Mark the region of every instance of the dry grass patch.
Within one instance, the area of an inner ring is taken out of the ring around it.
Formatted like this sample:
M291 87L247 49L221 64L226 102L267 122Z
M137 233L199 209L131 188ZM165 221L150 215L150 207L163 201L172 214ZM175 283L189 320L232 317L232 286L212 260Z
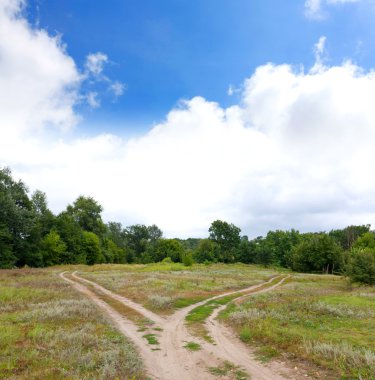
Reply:
M133 345L114 329L96 307L59 278L55 269L20 269L0 272L0 379L111 379L126 378L145 379L142 363Z
M90 268L83 268L79 271L81 276L96 282L103 286L136 302L159 314L172 314L175 309L187 306L197 302L225 292L238 290L261 282L279 273L275 270L255 266L239 264L224 264L200 265L196 264L188 268L178 263L158 263L143 265L97 265Z

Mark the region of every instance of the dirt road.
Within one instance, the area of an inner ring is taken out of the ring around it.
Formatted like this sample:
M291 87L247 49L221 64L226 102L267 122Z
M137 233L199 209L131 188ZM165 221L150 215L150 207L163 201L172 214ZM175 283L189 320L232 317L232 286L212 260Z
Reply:
M218 379L207 369L222 366L226 361L231 363L247 373L252 380L266 380L299 379L300 377L284 364L278 363L268 366L263 365L256 361L250 349L233 336L232 332L226 327L220 324L215 318L225 305L216 309L206 322L207 329L214 340L215 344L209 343L190 334L185 325L185 318L192 309L209 301L228 295L242 293L237 299L262 292L271 291L282 284L286 278L282 276L275 277L261 284L238 291L228 292L189 306L179 310L169 317L162 317L127 298L114 293L94 282L78 276L76 272L69 274L65 272L60 274L61 278L70 283L75 289L88 297L109 316L120 332L133 341L143 359L147 373L152 379L171 380L203 380ZM101 293L131 308L149 320L154 322L153 328L149 331L141 331L138 326L101 299L96 293ZM147 332L154 334L159 343L156 350L150 346L144 336ZM198 342L201 346L201 350L193 352L188 350L184 347L187 342ZM234 377L226 376L221 379L229 379ZM266 287L272 282L276 282Z

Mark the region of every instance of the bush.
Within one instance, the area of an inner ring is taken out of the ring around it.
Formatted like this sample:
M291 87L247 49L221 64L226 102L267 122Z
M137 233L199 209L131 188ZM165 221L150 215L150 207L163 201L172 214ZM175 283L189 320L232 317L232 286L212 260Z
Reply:
M185 266L189 267L193 265L194 261L191 253L189 251L188 253L184 253L182 256L182 261L184 265Z
M347 269L347 274L352 282L357 282L371 285L375 285L375 251L368 248L364 248L366 249L354 250L349 262Z

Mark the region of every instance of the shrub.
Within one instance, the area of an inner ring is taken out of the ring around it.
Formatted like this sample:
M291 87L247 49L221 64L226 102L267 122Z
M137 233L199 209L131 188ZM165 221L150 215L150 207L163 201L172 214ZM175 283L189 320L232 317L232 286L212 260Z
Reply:
M349 262L347 269L347 274L352 282L357 282L371 285L375 285L375 251L369 248L354 250Z

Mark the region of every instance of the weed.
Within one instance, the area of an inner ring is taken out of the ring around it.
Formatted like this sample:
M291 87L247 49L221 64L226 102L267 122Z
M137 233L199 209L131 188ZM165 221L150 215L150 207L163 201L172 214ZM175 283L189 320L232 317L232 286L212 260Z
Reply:
M231 374L235 376L236 380L242 380L249 379L249 377L246 372L245 372L238 367L231 363L227 361L226 360L223 364L217 367L209 367L208 370L212 375L220 377L227 376Z
M146 334L142 336L147 340L150 345L159 345L159 343L157 339L155 334L149 333L150 334Z
M201 345L197 343L193 342L189 342L183 347L191 351L197 351L201 350Z

